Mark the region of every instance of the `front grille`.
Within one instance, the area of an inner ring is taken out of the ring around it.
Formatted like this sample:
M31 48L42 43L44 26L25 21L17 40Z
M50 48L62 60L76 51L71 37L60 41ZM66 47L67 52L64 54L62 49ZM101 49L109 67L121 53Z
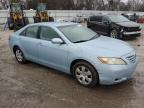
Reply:
M126 32L131 32L140 31L140 28L138 27L128 27L130 28L125 28Z
M135 63L136 61L136 55L132 55L125 58L131 62L131 63Z

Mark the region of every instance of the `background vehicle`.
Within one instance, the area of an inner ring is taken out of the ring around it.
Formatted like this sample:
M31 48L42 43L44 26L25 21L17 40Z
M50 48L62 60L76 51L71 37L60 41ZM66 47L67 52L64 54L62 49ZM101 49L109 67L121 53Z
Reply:
M134 71L137 64L137 60L135 52L133 48L125 42L115 39L99 35L95 32L79 24L71 23L38 23L34 24L31 24L14 33L10 36L9 43L11 49L14 53L17 61L20 63L24 63L28 60L59 70L66 73L74 75L77 81L82 85L88 87L94 86L99 83L102 84L110 85L119 83L129 79Z
M17 30L23 27L28 24L29 24L28 16L27 18L23 11L24 7L19 1L20 0L12 0L10 6L9 10L10 8L10 13L9 11L10 15L7 19L8 23L8 26L11 31L12 29Z
M52 21L53 23L54 19L54 18L49 16L47 12L46 7L47 7L45 3L38 3L36 11L36 15L34 17L33 15L34 23L43 22L48 22Z
M86 14L81 14L77 15L77 16L73 18L71 22L79 23L83 23L87 21L88 17L88 15Z
M128 20L128 19L121 15L97 15L93 16L90 16L88 22L87 21L87 26L98 33L103 35L107 35L113 38L115 38L124 39L129 37L131 38L140 36L141 33L140 32L141 30L140 25L134 22Z
M125 13L121 14L123 16L127 18L131 21L137 22L137 21L139 17L136 13L130 13L124 14Z
M143 15L139 15L139 17L137 21L139 23L144 23L144 15L142 14Z

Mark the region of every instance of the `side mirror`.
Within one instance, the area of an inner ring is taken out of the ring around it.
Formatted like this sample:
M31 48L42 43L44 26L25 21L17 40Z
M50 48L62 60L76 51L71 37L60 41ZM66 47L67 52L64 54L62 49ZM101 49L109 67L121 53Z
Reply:
M63 44L64 43L62 39L58 38L54 38L50 41L54 44Z

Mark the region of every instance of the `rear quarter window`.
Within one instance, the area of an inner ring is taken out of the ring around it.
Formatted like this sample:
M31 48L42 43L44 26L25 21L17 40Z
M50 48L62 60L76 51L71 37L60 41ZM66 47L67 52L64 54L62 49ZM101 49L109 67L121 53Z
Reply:
M38 33L37 35L39 27L40 26L31 26L27 28L19 34L22 36L33 38L39 38L37 37Z

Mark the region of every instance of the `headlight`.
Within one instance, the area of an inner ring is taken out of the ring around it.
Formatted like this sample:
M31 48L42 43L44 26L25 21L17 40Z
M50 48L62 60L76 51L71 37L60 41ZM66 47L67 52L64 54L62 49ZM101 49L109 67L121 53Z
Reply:
M99 60L104 64L117 65L126 65L126 62L120 58L116 58L104 57L98 57Z

